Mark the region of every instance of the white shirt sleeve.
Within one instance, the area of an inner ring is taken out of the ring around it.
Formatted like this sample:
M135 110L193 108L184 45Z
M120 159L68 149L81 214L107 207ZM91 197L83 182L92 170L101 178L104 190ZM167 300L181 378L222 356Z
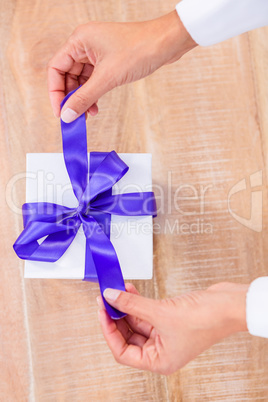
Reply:
M262 26L268 25L268 0L182 0L176 7L177 12L184 26L196 43L202 46L207 46L215 44L240 34Z
M268 338L268 277L261 277L254 280L250 285L247 293L246 304L246 312L247 326L250 334L261 337Z

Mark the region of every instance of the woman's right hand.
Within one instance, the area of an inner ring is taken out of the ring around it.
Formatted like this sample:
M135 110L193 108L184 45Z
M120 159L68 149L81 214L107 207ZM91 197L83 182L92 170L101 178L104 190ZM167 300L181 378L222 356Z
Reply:
M176 11L174 11L162 17L150 21L129 23L90 22L77 28L64 45L51 60L48 67L48 84L51 103L55 115L62 118L67 124L87 111L92 115L96 115L98 111L97 102L100 97L115 87L140 79L150 74L163 65L177 60L186 52L196 46L196 44L185 29ZM82 85L66 102L61 112L60 103L69 92L75 89L80 85Z
M100 307L99 318L104 336L116 360L122 364L163 374L170 374L182 367L212 345L235 332L247 330L246 315L246 296L248 289L248 285L229 283L218 283L205 290L194 291L171 299L154 300L140 296L138 292L132 284L126 284L126 292L113 289L105 289L104 296L107 302L119 310L129 314L120 320L112 320L106 311L100 295L97 300Z

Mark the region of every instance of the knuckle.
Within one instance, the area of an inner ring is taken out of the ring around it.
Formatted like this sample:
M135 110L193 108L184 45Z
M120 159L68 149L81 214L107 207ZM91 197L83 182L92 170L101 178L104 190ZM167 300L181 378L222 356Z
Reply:
M75 103L77 104L79 108L84 109L86 109L88 105L88 100L86 95L82 93L82 94L78 92L75 95L74 100L75 98Z
M50 58L47 64L47 68L49 69L54 67L55 61L55 56L54 56Z
M74 52L77 47L78 39L79 35L74 33L72 33L72 34L69 38L65 45L65 47L66 51L70 52Z
M134 305L132 299L132 298L128 293L124 292L119 295L118 301L128 312L128 310L132 310Z
M78 25L73 32L73 36L78 36L83 32L84 28L84 25L86 24L80 24L82 25Z
M81 39L85 38L89 36L89 31L91 24L89 23L85 24L82 24L76 27L72 34L70 38L74 38L75 40L77 39Z

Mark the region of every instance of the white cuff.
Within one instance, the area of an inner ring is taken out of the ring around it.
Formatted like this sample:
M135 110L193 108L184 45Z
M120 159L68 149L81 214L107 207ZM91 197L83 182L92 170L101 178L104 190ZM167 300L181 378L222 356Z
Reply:
M262 26L268 25L268 0L182 0L176 7L177 12L184 26L196 43L202 46L207 46L215 44L240 34Z
M268 338L268 277L260 277L253 281L250 285L247 293L246 304L246 310L247 326L250 334L253 335Z

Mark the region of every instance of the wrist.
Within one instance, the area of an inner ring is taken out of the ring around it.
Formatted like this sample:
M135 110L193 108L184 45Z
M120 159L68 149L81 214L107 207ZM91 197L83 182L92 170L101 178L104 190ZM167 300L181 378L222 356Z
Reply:
M180 59L184 54L192 49L197 46L197 44L190 35L184 26L179 16L175 10L168 14L161 17L156 20L158 25L157 31L158 35L158 52L163 55L165 60L163 64L169 64L174 62Z
M224 336L228 336L234 333L243 331L247 331L246 310L246 298L249 285L236 284L232 283L220 283L210 287L207 291L214 293L218 301L218 310L216 314L219 314L221 325L224 329Z
M227 296L229 301L225 310L225 320L229 323L231 332L233 333L243 331L247 331L246 312L246 297L248 289L248 285L237 285L233 292L228 292Z

